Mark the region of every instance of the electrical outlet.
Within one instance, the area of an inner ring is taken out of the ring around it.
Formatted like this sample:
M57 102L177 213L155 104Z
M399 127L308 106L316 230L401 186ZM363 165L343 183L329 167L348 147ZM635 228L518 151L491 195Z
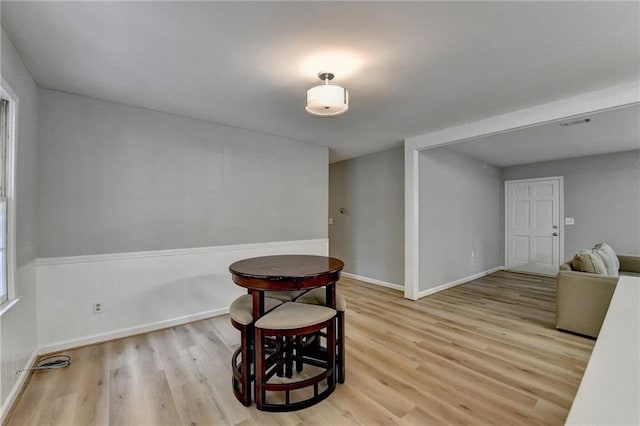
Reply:
M103 304L100 302L94 302L93 305L93 312L94 314L98 314L103 312Z

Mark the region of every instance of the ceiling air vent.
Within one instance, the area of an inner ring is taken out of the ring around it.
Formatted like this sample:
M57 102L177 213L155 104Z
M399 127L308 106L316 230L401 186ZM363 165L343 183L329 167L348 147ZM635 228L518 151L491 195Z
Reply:
M587 118L583 119L579 119L571 121L563 122L560 123L560 126L565 127L567 127L580 124L588 123L592 120L590 118Z

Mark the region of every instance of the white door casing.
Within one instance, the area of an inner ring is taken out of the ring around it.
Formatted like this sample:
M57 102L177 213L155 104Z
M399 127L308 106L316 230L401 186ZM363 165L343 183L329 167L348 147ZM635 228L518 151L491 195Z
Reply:
M554 275L558 272L563 253L564 229L561 219L563 212L563 177L550 177L546 178L505 181L505 256L506 268L512 271L546 275Z

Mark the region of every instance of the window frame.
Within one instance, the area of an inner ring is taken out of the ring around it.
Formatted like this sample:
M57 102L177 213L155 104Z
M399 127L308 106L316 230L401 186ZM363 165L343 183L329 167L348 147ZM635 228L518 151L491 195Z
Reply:
M0 296L0 315L18 301L15 279L16 275L16 219L15 178L15 162L16 144L18 133L18 124L19 98L3 78L0 77L0 97L9 101L7 115L7 137L5 151L5 168L6 204L6 263L7 273L6 290L5 294Z

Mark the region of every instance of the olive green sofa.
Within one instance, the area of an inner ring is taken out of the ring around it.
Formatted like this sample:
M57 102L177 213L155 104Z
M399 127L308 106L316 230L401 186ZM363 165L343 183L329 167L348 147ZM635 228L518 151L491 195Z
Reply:
M575 333L592 337L597 337L603 322L619 277L572 270L572 260L561 265L557 278L556 313L556 328ZM640 256L617 255L619 263L619 275L640 276Z

